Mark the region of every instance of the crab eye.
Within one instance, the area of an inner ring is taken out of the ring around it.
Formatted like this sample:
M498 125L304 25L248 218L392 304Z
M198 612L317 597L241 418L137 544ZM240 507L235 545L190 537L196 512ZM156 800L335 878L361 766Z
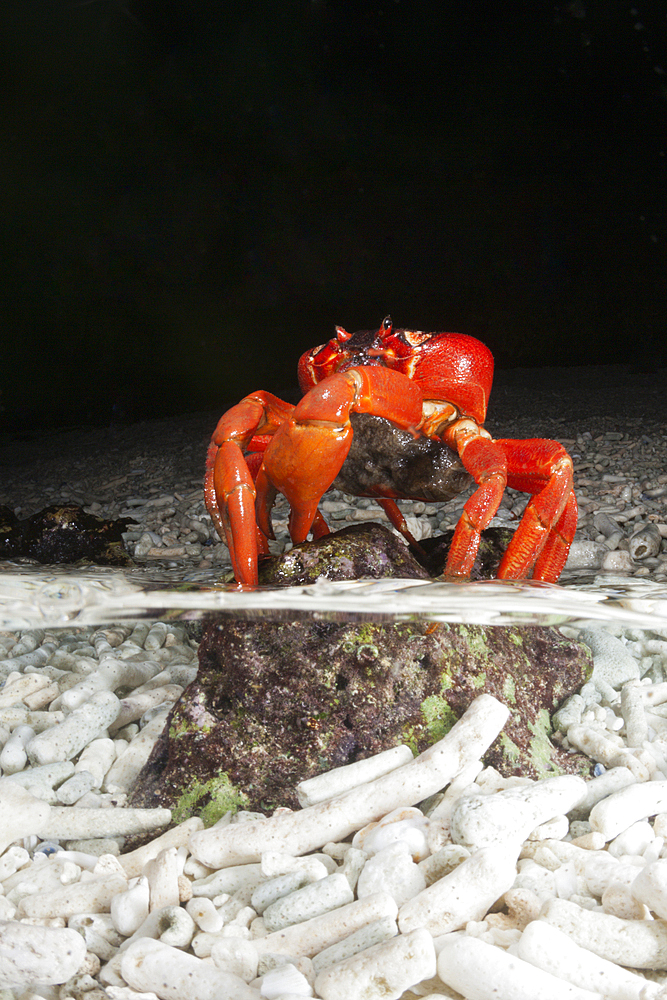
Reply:
M391 317L388 316L383 319L381 326L381 330L385 332L391 331L393 325Z
M343 343L351 339L352 335L345 330L342 326L335 326L337 341Z
M432 339L437 335L429 332L419 331L404 331L404 339L412 347L417 348Z

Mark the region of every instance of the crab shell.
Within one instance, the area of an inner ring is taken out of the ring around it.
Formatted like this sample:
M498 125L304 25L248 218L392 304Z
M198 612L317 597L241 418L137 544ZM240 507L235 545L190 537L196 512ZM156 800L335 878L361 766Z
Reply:
M493 380L494 362L490 350L478 340L465 334L426 332L392 328L391 318L386 317L379 330L362 330L351 334L341 327L336 327L337 336L327 343L304 353L298 362L298 376L301 389L304 394L330 375L357 366L381 365L403 374L419 385L426 400L447 401L455 405L461 416L471 417L480 425L484 423Z

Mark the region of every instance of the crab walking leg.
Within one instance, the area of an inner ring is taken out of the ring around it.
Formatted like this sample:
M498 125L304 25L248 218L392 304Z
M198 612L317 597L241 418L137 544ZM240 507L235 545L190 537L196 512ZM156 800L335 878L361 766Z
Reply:
M204 492L206 505L218 534L227 542L235 576L239 583L256 585L258 552L266 552L266 540L258 531L255 518L255 487L252 473L243 454L256 435L273 435L277 429L292 413L294 407L267 392L259 391L247 397L222 416L211 439L207 455Z
M226 441L221 444L217 454L213 472L214 493L217 498L222 498L222 503L217 509L217 518L214 522L218 530L222 526L229 551L235 577L239 582L256 584L257 565L259 548L255 519L255 486L240 449L235 442Z
M518 440L503 439L495 441L507 456L508 472L508 486L532 494L521 521L501 562L498 573L499 578L516 579L526 577L531 571L534 579L553 582L557 580L565 564L577 523L577 506L573 488L573 473L572 460L562 445L555 441L540 439Z
M392 524L403 536L408 542L412 546L420 551L424 551L422 547L409 530L407 523L400 509L394 500L389 498L376 498L378 504L382 508Z
M535 564L532 577L536 580L540 580L548 582L556 582L565 566L571 545L575 535L578 519L578 509L576 497L573 491L567 497L565 508L561 516L553 527Z
M445 570L445 576L469 576L479 548L481 533L493 518L500 504L507 482L507 461L503 449L491 439L489 434L471 419L467 418L457 421L445 430L442 436L446 444L458 451L466 470L474 477L478 488L465 504L452 540Z
M295 407L291 415L275 433L265 452L263 465L257 477L257 515L260 528L268 534L270 510L277 490L287 498L291 508L289 524L290 536L295 544L305 541L312 526L321 497L330 487L341 468L350 449L353 433L349 413L369 413L389 419L401 427L415 432L422 419L422 393L419 387L404 375L384 367L355 367L327 378L312 388Z
M270 817L246 823L215 827L193 834L189 846L195 858L211 868L220 868L257 862L264 851L277 850L294 855L301 855L320 847L329 841L340 841L373 820L377 820L400 805L415 804L442 789L466 766L483 754L507 721L510 710L491 695L483 694L475 699L447 735L412 761L372 781L359 785L336 797L291 813L275 813Z

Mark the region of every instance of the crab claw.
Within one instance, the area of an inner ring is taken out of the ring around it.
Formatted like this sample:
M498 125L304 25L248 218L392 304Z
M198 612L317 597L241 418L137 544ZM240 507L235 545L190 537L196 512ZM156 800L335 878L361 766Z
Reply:
M235 576L239 583L257 585L258 556L268 553L267 537L258 527L255 517L255 486L253 477L258 467L257 459L244 457L244 451L249 447L264 448L267 440L292 412L293 406L266 392L259 391L247 397L222 416L212 437L207 454L204 494L207 508L217 532L227 543Z
M276 432L266 450L263 464L256 479L257 495L256 507L259 526L266 532L270 519L270 511L277 491L287 498L291 508L289 524L290 535L294 543L305 541L311 529L322 495L329 489L340 470L350 449L353 433L349 413L370 413L387 418L415 434L422 415L422 396L418 387L398 373L382 367L359 367L333 375L319 383L297 404L290 418Z

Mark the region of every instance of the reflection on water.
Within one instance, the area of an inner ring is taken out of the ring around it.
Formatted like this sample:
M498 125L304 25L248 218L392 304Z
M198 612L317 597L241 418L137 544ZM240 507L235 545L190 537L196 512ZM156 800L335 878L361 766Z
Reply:
M198 574L197 579L185 579L181 576L100 568L82 570L52 567L47 569L4 564L0 582L0 629L12 631L31 627L54 628L70 625L99 625L139 619L192 620L212 611L235 617L349 619L361 617L384 621L424 620L498 625L615 622L622 625L667 629L667 586L645 580L605 575L587 579L580 576L559 585L524 582L489 581L461 584L395 579L336 582L321 581L307 586L242 590L216 582L216 574Z

